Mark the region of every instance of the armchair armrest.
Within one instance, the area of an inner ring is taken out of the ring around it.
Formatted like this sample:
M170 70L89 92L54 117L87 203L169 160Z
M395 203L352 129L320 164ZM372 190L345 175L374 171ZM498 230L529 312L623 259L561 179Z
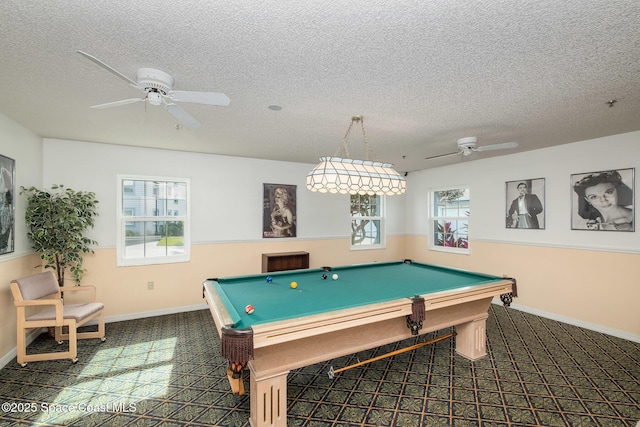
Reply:
M61 326L63 321L63 305L62 300L58 299L48 299L44 299L32 300L18 300L14 301L16 307L53 306L54 306L55 310L55 320L56 326Z
M60 291L63 292L76 292L81 291L88 292L89 294L89 298L91 302L95 302L96 300L96 290L95 286L91 285L81 285L77 286L73 286L65 287L67 286L60 287Z
M37 300L18 300L14 301L15 306L19 307L36 306L40 306L49 305L58 306L58 305L62 306L61 300L57 299L39 299Z

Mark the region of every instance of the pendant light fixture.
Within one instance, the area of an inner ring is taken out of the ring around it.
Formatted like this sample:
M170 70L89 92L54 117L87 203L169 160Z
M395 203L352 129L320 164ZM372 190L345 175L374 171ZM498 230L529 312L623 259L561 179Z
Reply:
M341 145L333 157L321 157L320 162L306 177L306 188L313 192L328 193L382 195L393 195L404 194L406 189L406 179L394 170L392 164L372 161L372 151L367 141L363 116L354 116L344 137ZM349 159L348 138L354 123L360 123L365 147L365 160ZM346 158L337 157L342 149Z

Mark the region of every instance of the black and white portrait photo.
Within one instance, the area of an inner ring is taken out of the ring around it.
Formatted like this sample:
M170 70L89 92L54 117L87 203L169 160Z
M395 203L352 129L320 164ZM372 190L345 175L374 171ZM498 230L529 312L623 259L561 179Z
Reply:
M545 183L544 177L535 179L526 179L506 182L506 228L532 229L545 229L544 203Z
M272 238L296 237L296 185L268 184L264 184L263 213L263 238Z
M572 199L571 228L575 230L620 231L635 231L634 214L634 168L584 173L571 175Z
M8 253L14 252L14 225L15 201L15 160L9 158L4 156L0 155L0 255Z

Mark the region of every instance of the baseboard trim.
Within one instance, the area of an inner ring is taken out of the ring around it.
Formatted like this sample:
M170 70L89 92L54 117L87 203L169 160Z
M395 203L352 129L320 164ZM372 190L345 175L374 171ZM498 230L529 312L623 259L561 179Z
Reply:
M0 369L6 366L6 365L17 357L17 347L14 347L11 351L4 355L0 360ZM41 333L47 332L47 328L39 328L34 330L27 334L26 339L27 346L33 342Z
M575 326L602 333L634 342L640 343L640 336L626 332L604 327L600 325L593 324L568 317L520 305L516 303L511 303L511 308L524 312ZM502 303L499 298L494 298L493 303L496 304L501 305Z
M105 323L109 323L139 319L159 316L199 310L208 309L206 303L197 305L177 307L165 309L122 315L111 316L105 317Z

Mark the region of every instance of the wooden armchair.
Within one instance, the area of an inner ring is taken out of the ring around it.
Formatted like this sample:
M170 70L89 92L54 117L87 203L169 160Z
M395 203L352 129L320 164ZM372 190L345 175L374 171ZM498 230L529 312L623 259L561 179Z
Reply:
M73 363L77 362L77 339L98 338L105 342L104 304L95 302L95 286L85 286L59 287L53 271L46 272L13 280L10 285L17 311L17 362L24 367L27 362L70 358ZM58 344L62 344L63 340L69 340L68 351L47 353L27 354L26 349L26 335L28 330L43 327L53 327L55 331L55 338ZM90 302L82 304L63 304L62 291L66 294L80 291L89 293ZM98 331L78 333L77 329L93 319L98 319ZM63 333L63 326L68 326L68 333ZM34 310L40 308L39 312Z

